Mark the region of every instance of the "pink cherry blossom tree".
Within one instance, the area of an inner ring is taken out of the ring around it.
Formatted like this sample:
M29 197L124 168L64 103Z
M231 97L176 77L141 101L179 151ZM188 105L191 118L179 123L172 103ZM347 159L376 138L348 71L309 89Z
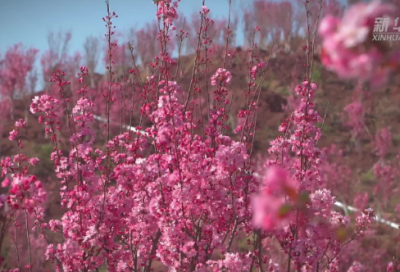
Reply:
M35 60L38 50L36 49L24 49L22 44L16 44L7 50L4 56L4 58L0 63L0 93L2 101L7 101L10 105L10 116L13 121L14 118L15 104L15 100L23 96L28 93L27 88L27 75L32 71Z
M17 155L1 158L3 195L0 195L0 249L8 238L13 253L8 262L1 260L4 270L16 272L41 270L42 261L36 254L44 250L37 238L46 244L44 256L54 271L135 271L150 272L160 267L175 271L297 271L359 271L368 266L354 258L340 258L340 253L351 252L352 246L367 234L376 216L363 195L356 200L364 210L350 216L335 210L337 187L347 182L349 169L339 164L343 154L334 147L322 149L317 145L323 132L318 124L323 122L314 99L320 87L312 80L316 34L315 24L322 15L320 1L315 15L313 3L305 2L306 23L304 81L294 86L295 103L291 104L293 112L279 126L280 135L271 141L265 161L255 161L254 143L257 133L258 107L269 61L262 61L258 55L259 49L258 36L265 44L270 39L289 39L293 27L284 16L295 16L290 4L257 1L256 7L270 13L271 18L259 18L271 24L269 29L263 31L260 26L247 25L250 40L245 68L247 80L240 97L243 108L237 113L238 123L232 137L227 136L229 112L234 98L233 86L237 78L231 67L234 19L214 21L209 17L210 11L204 1L198 15L193 66L188 76L189 86L184 87L179 69L181 58L173 59L171 43L177 36L179 43L187 37L176 24L180 24L178 12L179 1L156 0L156 22L137 32L140 39L127 45L119 41L114 23L118 16L107 3L107 14L103 19L106 26L106 74L95 90L89 87L91 71L85 66L78 67L80 55L60 58L48 53L43 63L53 90L33 98L29 111L37 116L53 146L51 158L60 188L61 207L64 211L61 218L46 220L44 210L46 191L32 171L40 160L24 156L20 137L27 123L22 119L15 122L8 138L15 144ZM374 170L380 181L379 193L388 191L392 185L392 174L383 163L388 156L390 133L384 129L377 134L375 146L380 160ZM359 107L349 107L350 123L361 127L363 112ZM94 129L98 119L104 122L100 133ZM328 29L324 39L329 39L337 29ZM331 51L329 59L334 69L337 65ZM211 69L212 60L218 61L218 68ZM393 262L388 265L389 272L395 270ZM132 121L133 109L137 109L136 119ZM213 46L214 40L226 47ZM139 70L147 66L146 76ZM263 165L254 172L256 163ZM153 38L151 45L143 41ZM245 240L245 248L237 246ZM131 127L122 126L129 121ZM143 66L136 62L136 55Z

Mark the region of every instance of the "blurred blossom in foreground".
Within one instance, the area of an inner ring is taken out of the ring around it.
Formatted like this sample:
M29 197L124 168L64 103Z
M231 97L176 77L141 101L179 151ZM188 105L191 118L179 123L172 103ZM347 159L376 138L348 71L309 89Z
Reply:
M271 167L266 174L263 183L263 187L259 195L253 196L252 200L253 214L253 222L254 226L267 230L272 230L276 228L283 227L288 224L291 215L292 207L289 202L285 201L286 197L295 201L297 197L298 186L295 180L291 179L286 171L278 167Z
M322 63L329 69L336 72L342 78L358 78L363 81L368 81L374 86L379 86L385 83L390 72L399 65L400 61L400 30L395 19L400 15L396 12L396 7L390 4L374 1L370 3L358 3L353 5L349 8L341 19L330 15L326 16L320 23L319 32L323 39L322 46ZM398 30L399 34L392 34Z

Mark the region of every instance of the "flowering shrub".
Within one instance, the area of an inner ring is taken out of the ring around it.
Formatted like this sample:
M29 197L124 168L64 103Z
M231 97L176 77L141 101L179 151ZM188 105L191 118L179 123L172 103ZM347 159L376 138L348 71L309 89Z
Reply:
M278 129L281 134L272 141L262 168L255 174L252 158L261 85L269 62L258 58L254 36L262 30L255 26L247 64L247 88L244 93L245 106L237 113L238 123L231 138L227 132L228 116L233 96L231 88L235 76L229 70L234 53L230 48L230 19L225 32L226 45L222 65L212 74L209 69L212 40L208 34L214 24L209 18L210 8L201 7L195 60L188 91L184 90L179 82L179 61L171 57L169 46L173 33L183 42L185 32L176 29L179 1L155 1L157 8L159 53L149 64L152 73L144 79L134 61L127 77L118 76L126 56L122 46L113 38L115 33L113 22L118 16L107 7L106 23L108 48L106 57L108 81L98 86L103 96L91 95L87 84L91 71L85 66L80 67L77 81L69 81L69 74L58 68L53 71L49 80L57 91L33 97L30 112L36 115L54 147L50 156L60 185L60 203L64 213L58 218L45 218L46 190L31 170L41 162L36 158L29 158L22 153L21 130L27 125L23 119L16 121L8 139L15 142L19 154L1 159L2 187L8 191L0 196L1 224L0 249L7 236L15 253L5 262L1 260L4 271L44 271L44 267L58 271L136 271L149 272L164 267L174 271L313 271L365 271L362 259L344 263L339 255L351 244L366 235L374 221L375 215L365 199L368 195L358 195L354 201L362 209L352 217L335 210L337 186L347 183L349 168L329 160L335 153L340 160L344 152L333 147L321 150L317 145L323 132L319 125L324 121L318 113L315 100L320 85L312 81L314 37L308 36L306 77L294 90L296 101L291 117L283 121ZM323 63L341 75L371 80L375 83L384 81L382 72L387 62L386 56L376 48L365 53L362 49L371 30L370 19L390 11L389 5L374 4L356 6L346 13L342 22L332 17L325 18L319 27L323 39ZM377 134L375 146L380 159L374 167L374 174L380 181L375 193L383 195L383 204L388 205L387 195L398 173L386 160L392 137L386 128ZM132 81L132 101L138 100L138 125L116 132L111 123L119 114L121 123L126 122L125 92ZM355 102L346 107L355 138L364 131L364 110L361 103ZM103 134L95 132L95 121L103 118L96 115L98 109L102 110L105 122ZM286 40L291 28L285 20L283 31ZM68 127L69 137L63 137L62 124ZM48 264L34 254L43 251ZM97 141L102 135L107 140L104 146ZM386 266L388 271L395 270L393 261ZM19 237L23 232L26 248L22 246ZM355 7L362 8L361 14L353 15ZM246 240L244 248L238 245ZM310 12L306 3L307 17Z

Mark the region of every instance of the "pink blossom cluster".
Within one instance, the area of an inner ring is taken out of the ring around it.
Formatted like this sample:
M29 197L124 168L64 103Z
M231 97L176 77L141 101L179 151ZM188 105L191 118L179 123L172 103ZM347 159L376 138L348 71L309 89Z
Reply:
M9 188L7 197L5 198L2 194L2 207L4 205L5 199L8 206L13 209L27 210L29 213L33 213L34 209L40 208L46 199L46 193L42 185L41 181L37 180L36 176L29 174L29 168L32 166L36 166L39 162L39 158L27 158L24 154L20 153L11 158L9 157L2 159L0 165L2 169L2 177L6 177L0 185L4 188ZM15 122L15 128L10 133L9 141L17 141L18 151L23 147L21 141L17 139L20 130L26 126L26 122L21 119Z
M23 145L21 141L18 137L21 129L25 128L26 122L21 119L15 122L14 129L10 134L9 140L16 142L17 146L18 154L11 157L6 157L0 160L1 174L3 181L1 182L2 192L0 196L0 221L3 227L0 236L0 247L2 247L6 235L9 234L16 248L20 248L22 253L23 247L17 241L17 235L23 233L27 237L31 237L30 232L36 230L37 228L44 219L44 206L47 194L42 182L37 179L35 175L31 174L31 168L39 163L39 158L29 158L21 152ZM25 242L25 256L30 255L29 260L23 261L24 266L27 271L32 271L33 263L39 262L40 258L32 261L32 248L36 249L37 245L42 243L34 243L37 239L26 238L29 240ZM16 259L20 256L16 255L12 255L6 262L12 265L17 263ZM4 258L0 257L0 264L3 265ZM22 263L18 259L18 268ZM30 248L28 253L26 249L27 245ZM21 271L18 269L13 271Z
M396 271L396 267L398 269L400 268L400 264L396 264L398 263L397 259L395 262L392 262L388 263L386 270L386 272L392 272Z
M391 146L392 140L392 136L388 128L386 127L384 128L382 128L375 136L376 148L375 146L378 156L381 158L385 158Z
M16 140L17 136L19 135L19 131L20 129L25 127L26 126L26 122L22 119L19 119L21 120L15 122L15 127L11 132L10 130L9 136L9 140L12 141Z
M232 77L231 73L225 69L223 68L219 68L216 72L211 78L211 85L214 86L223 86L225 87L231 83Z
M178 15L177 11L178 3L177 1L172 2L171 0L164 0L162 1L158 1L158 7L157 16L159 19L163 19L164 23L168 25L171 25L177 18L178 20Z
M346 106L343 110L347 113L348 119L348 121L344 123L349 127L351 128L353 136L354 139L358 138L365 130L365 125L364 121L365 111L363 104L359 101L354 101Z
M360 263L356 261L355 260L351 266L347 271L348 272L361 272L365 270L365 266Z
M361 215L356 218L356 221L357 233L363 235L364 233L370 226L374 221L374 216L375 218L374 212L372 208L369 208L365 210L364 211Z
M266 63L265 62L261 62L256 65L252 67L251 72L251 77L252 77L254 81L256 78L257 73L259 73L259 71L266 67Z
M207 269L201 268L200 267L199 271L226 271L224 270L235 272L240 272L244 270L246 270L250 268L251 260L251 258L248 253L247 255L243 256L243 254L235 253L226 253L223 260L213 261L209 261L207 264Z
M202 6L202 11L206 16L210 11L210 9L206 6Z
M278 227L283 227L288 223L288 219L291 214L292 207L289 203L285 203L285 197L289 197L293 201L297 201L297 185L295 181L289 177L287 173L283 169L276 167L271 167L267 172L265 176L263 185L261 190L261 194L253 197L253 222L254 226L267 230L272 230Z
M41 96L35 96L31 104L30 109L33 114L35 114L39 112L43 112L46 113L51 112L58 103L58 100L48 95L43 95Z
M4 187L10 187L9 194L7 198L7 204L11 207L17 209L21 208L26 210L32 213L36 207L41 205L45 201L46 197L46 193L43 188L41 182L37 180L35 176L30 176L26 177L14 177L8 185L7 182L3 182L2 185Z

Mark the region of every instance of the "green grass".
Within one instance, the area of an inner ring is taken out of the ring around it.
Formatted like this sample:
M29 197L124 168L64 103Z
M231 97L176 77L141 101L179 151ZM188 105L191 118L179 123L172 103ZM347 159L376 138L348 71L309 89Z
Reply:
M364 183L371 183L375 181L375 178L372 167L368 172L362 174L361 177L361 181Z
M261 79L257 79L255 83L258 85L260 85L261 89L262 88L268 89L270 87L272 80L269 80L265 79L262 81Z
M278 94L285 96L289 96L290 94L289 88L287 86L283 86L285 87L278 88L276 92Z
M323 128L322 129L322 134L329 135L331 135L335 133L335 129L331 126L326 123L325 123Z
M53 151L53 146L50 144L44 144L36 146L35 147L35 153L39 159L40 161L39 163L40 167L35 167L34 169L34 173L40 177L47 176L51 174L53 170L53 163L51 160L50 156Z
M316 64L313 69L312 77L312 81L319 83L321 81L322 77L322 69L321 65Z

